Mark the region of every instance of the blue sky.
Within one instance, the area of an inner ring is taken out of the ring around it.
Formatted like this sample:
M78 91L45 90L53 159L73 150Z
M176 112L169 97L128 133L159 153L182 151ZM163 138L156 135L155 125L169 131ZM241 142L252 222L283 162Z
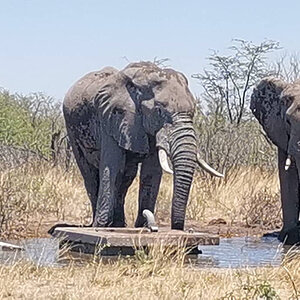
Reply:
M235 1L231 0L223 1L181 1L177 0L169 1L108 0L104 1L88 0L50 0L0 0L0 86L15 92L27 93L41 91L55 97L60 100L74 81L88 72L109 65L122 69L128 62L124 57L131 61L152 60L156 57L170 59L169 63L172 67L185 73L189 78L191 89L196 95L200 93L200 88L196 80L190 78L191 74L199 72L208 65L206 59L213 49L224 52L234 38L241 38L258 43L265 39L272 39L280 42L282 47L290 53L299 52L300 46L300 1L277 1L263 0Z

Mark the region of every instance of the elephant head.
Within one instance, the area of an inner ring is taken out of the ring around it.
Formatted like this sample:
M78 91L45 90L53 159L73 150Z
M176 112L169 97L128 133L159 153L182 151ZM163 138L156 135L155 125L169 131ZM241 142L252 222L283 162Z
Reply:
M193 119L195 108L195 101L189 89L186 77L182 74L171 69L163 69L150 62L130 63L126 68L112 76L109 80L97 94L95 100L103 116L103 124L109 134L113 136L120 146L135 153L146 154L150 151L149 138L154 137L159 153L159 158L162 168L166 171L174 174L174 186L172 204L171 228L183 230L187 202L195 168L197 163L213 175L222 177L223 175L212 169L197 156L196 138L193 123ZM169 159L172 167L167 164Z
M286 168L290 163L290 157L293 157L296 161L300 159L300 81L289 84L279 79L273 77L269 77L262 80L255 88L252 95L250 108L257 119L272 142L279 148L284 151L289 155Z
M298 81L290 84L273 77L269 77L262 80L254 89L251 98L251 103L250 107L254 115L261 125L269 138L278 148L278 162L280 182L281 198L283 213L283 227L279 237L281 241L287 239L287 243L292 244L300 241L299 218L299 185L300 163L300 82Z
M288 135L285 117L285 114L287 109L286 104L282 101L281 96L282 92L288 85L283 81L279 79L272 77L267 77L262 80L254 89L251 97L251 101L250 108L256 118L262 126L264 130L272 142L278 147L287 151L288 139Z
M162 69L152 63L141 62L132 64L126 67L123 71L132 81L134 85L139 91L138 100L141 106L141 111L143 122L143 128L148 135L154 135L156 138L156 145L159 151L159 157L162 168L167 172L174 174L174 178L172 206L171 225L172 229L178 229L183 230L184 226L185 214L187 202L195 168L197 163L203 168L214 176L223 177L223 175L212 169L201 159L197 153L197 146L195 133L193 125L193 119L195 108L195 100L188 87L188 82L186 78L183 74L172 69ZM169 167L168 160L170 160L172 167Z

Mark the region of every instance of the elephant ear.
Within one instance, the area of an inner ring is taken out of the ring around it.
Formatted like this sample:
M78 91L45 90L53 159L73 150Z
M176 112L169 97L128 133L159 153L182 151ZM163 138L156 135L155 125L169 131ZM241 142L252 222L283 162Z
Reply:
M255 87L251 96L251 101L250 108L256 118L262 126L264 130L269 138L275 145L283 150L287 151L288 139L288 133L286 129L286 124L284 118L286 110L286 106L281 99L281 94L283 90L287 87L287 83L277 78L271 77L263 78L260 83Z
M149 152L149 144L148 137L142 125L142 115L138 104L134 96L138 93L137 89L132 82L130 78L121 72L119 72L113 76L111 76L104 86L100 89L95 97L95 106L98 107L99 118L101 121L101 128L114 138L120 147L138 153L144 154Z

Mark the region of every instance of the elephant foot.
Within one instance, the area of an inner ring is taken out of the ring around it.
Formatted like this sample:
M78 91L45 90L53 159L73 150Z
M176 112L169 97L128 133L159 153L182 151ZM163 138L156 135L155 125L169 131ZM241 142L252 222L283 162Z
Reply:
M54 232L56 228L61 227L76 227L85 228L92 227L92 224L88 225L77 225L64 223L61 223L57 224L53 226L48 230L48 234L53 235Z
M96 213L96 215L93 220L92 225L92 227L112 227L113 225L113 219L111 214L109 217L104 216L99 213Z
M263 234L263 237L274 238L275 238L279 239L280 231L273 231L275 232L270 232Z
M113 227L126 227L127 225L125 221L114 221L112 225L110 226Z
M125 221L126 220L118 220L106 222L104 222L101 220L98 221L96 217L92 224L92 227L126 227L127 225Z
M184 229L184 221L182 222L178 221L180 222L172 222L171 227L172 230L179 230L183 231Z
M279 240L287 245L292 245L299 244L300 242L300 228L299 224L297 224L299 225L289 229L282 229L280 233L278 238Z
M146 218L142 216L138 216L135 223L135 227L138 228L142 227L146 227L147 223L147 222Z

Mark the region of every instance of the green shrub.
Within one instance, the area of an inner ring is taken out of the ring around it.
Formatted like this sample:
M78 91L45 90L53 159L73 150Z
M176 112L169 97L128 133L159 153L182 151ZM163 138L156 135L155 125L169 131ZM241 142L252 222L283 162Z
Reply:
M2 144L16 146L32 150L46 157L50 156L52 151L51 144L54 136L61 133L64 127L59 103L52 98L40 93L32 94L28 96L13 95L4 90L0 92L0 143Z

